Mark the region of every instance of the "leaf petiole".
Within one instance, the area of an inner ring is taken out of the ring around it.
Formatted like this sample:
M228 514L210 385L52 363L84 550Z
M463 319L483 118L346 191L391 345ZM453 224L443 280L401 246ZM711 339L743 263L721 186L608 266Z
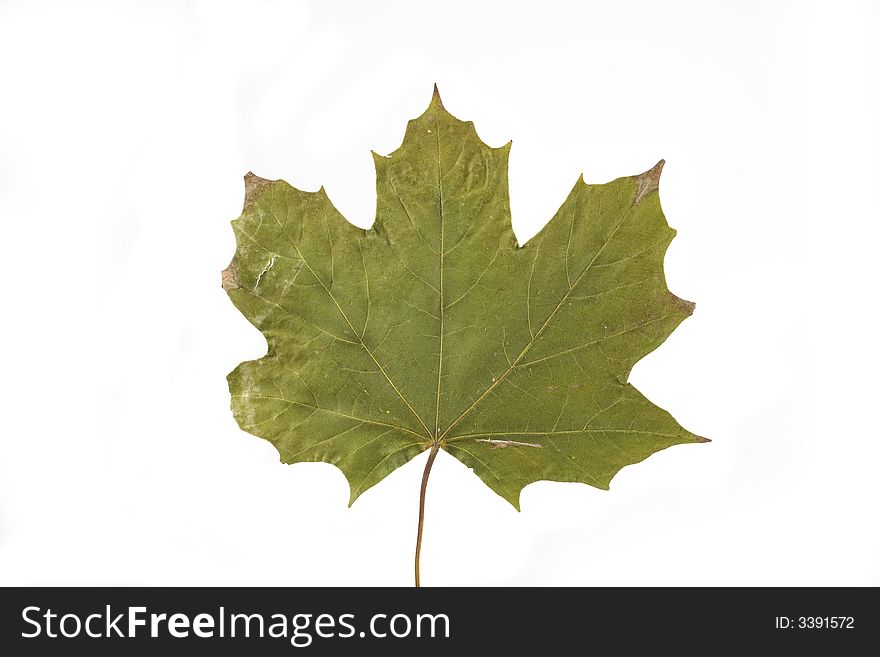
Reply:
M434 440L424 471L421 483L420 493L418 523L414 565L415 569L415 586L420 588L420 555L423 531L425 502L427 485L433 463L439 450L440 444L438 440Z

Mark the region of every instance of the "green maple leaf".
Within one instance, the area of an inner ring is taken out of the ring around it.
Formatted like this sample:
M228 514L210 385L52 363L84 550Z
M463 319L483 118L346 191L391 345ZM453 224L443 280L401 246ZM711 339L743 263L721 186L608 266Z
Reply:
M539 480L582 482L605 490L618 470L672 445L706 441L686 430L626 381L635 362L659 346L695 306L668 291L663 270L664 253L675 234L662 215L657 189L663 161L645 173L594 186L579 179L555 216L526 246L518 246L511 226L507 173L510 144L494 149L481 142L472 125L448 114L436 92L426 112L409 123L402 146L386 157L374 155L378 196L376 222L368 231L353 226L338 212L322 189L312 193L247 174L244 212L232 222L238 244L235 256L223 275L223 285L236 307L266 336L268 355L239 365L228 377L234 415L242 429L275 444L284 462L325 461L340 467L350 483L350 502L412 458L430 449L422 490L438 449L451 453L518 510L522 487Z

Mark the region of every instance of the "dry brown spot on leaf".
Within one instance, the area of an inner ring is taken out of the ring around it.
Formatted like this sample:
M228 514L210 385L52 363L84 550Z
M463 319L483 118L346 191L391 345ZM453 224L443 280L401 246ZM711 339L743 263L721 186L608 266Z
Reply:
M222 288L228 292L241 288L239 264L238 266L237 256L233 256L231 261L227 268L222 271Z

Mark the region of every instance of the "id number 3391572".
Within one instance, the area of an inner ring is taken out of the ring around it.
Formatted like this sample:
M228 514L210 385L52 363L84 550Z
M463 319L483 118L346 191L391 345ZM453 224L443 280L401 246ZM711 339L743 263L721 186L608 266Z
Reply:
M826 629L830 630L849 629L854 629L854 617L850 616L801 616L797 617L777 616L775 619L775 625L776 629Z

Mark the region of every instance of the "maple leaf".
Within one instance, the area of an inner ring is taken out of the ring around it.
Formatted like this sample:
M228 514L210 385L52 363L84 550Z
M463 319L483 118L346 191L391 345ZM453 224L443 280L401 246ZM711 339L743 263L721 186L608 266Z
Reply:
M314 193L246 174L244 210L232 224L238 247L223 277L223 285L236 307L266 336L268 355L241 364L228 376L233 413L241 428L276 445L283 462L326 461L340 468L350 483L350 502L421 452L430 451L422 483L416 563L417 581L425 489L432 462L440 449L456 457L518 510L522 487L539 480L582 482L605 490L621 468L672 445L707 441L686 430L627 382L632 365L659 345L695 308L667 290L662 261L675 232L666 223L657 194L663 160L647 172L596 186L579 179L553 219L523 247L517 244L511 225L507 178L510 144L494 149L481 142L471 122L462 122L446 111L436 90L423 115L409 122L401 148L386 156L374 155L377 178L377 214L371 230L356 228L337 211L322 188Z

